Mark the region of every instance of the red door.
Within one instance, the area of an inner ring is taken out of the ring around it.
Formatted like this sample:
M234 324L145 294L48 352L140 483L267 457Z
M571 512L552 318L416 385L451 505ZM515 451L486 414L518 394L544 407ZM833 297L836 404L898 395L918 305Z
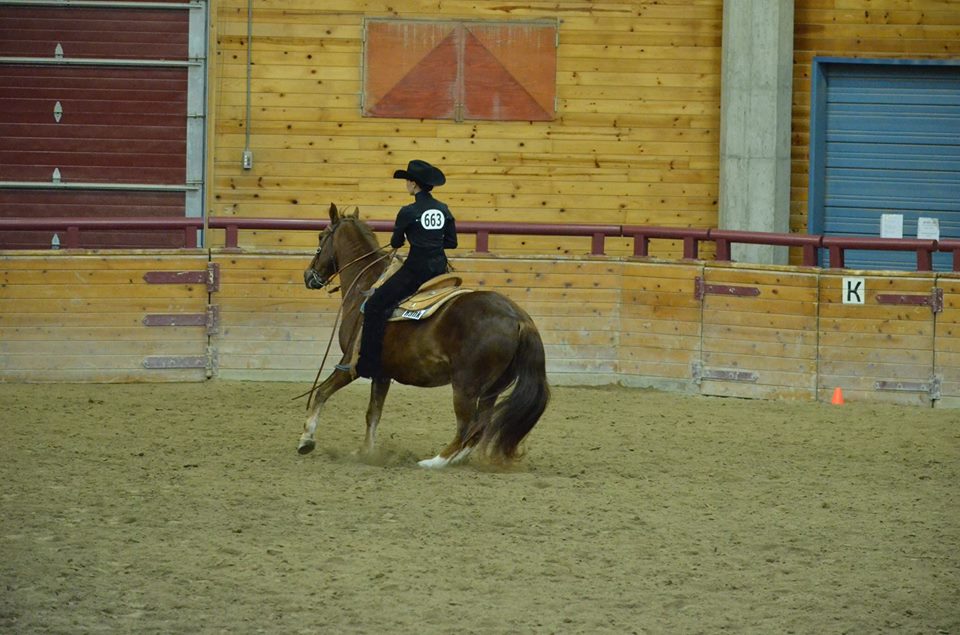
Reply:
M0 217L182 217L189 214L187 199L200 185L191 182L188 152L188 78L197 66L190 48L190 11L171 4L171 8L118 8L17 5L0 7ZM183 231L141 233L108 231L82 233L82 247L183 247ZM23 232L0 233L0 248L49 248L51 232Z

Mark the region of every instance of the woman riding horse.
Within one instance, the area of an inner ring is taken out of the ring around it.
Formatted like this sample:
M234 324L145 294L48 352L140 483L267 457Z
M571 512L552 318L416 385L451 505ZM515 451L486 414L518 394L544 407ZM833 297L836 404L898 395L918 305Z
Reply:
M360 352L355 372L362 377L371 378L380 376L383 341L387 320L395 307L405 298L413 294L425 281L447 272L447 259L443 249L457 248L457 238L454 218L446 204L435 199L431 193L433 187L443 185L446 180L441 170L422 160L409 161L407 169L394 171L393 179L405 179L408 193L415 197L414 203L402 207L397 215L390 243L394 249L400 248L407 239L410 243L409 254L400 269L381 285L365 303Z
M436 468L463 460L475 450L486 450L491 458L509 461L518 455L518 446L545 412L550 394L546 376L544 345L530 316L508 297L493 291L475 290L451 298L428 319L393 321L386 328L380 374L372 378L366 421L365 449L372 452L386 395L393 380L411 386L433 387L451 384L457 428L453 440L434 457L420 461L420 466ZM361 291L370 288L386 268L386 257L371 229L359 219L359 213L344 215L331 203L329 224L319 236L318 249L304 273L304 284L311 289L325 288L334 277L340 280L342 322L338 334L343 357L333 372L310 392L313 399L308 404L309 415L297 448L302 455L311 452L316 446L316 432L322 407L333 394L357 379L350 365L360 315Z

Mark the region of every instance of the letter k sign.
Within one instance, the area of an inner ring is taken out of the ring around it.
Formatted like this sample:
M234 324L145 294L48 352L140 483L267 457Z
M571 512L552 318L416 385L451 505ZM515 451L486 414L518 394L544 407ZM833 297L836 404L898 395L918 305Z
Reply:
M864 304L865 292L865 278L861 277L844 277L842 280L842 300L843 304Z

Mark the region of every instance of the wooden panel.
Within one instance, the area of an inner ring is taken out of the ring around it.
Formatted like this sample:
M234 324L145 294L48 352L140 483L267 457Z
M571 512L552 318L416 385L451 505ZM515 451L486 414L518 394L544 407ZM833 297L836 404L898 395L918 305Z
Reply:
M321 217L332 200L342 206L359 204L365 219L392 220L400 206L410 201L391 173L416 157L443 167L449 182L435 193L450 206L458 220L508 220L546 222L716 226L719 167L719 93L722 2L716 1L663 5L645 3L641 9L614 2L581 3L564 8L558 34L556 92L559 107L554 121L527 123L392 119L361 116L364 17L424 18L423 6L398 7L382 3L302 5L302 10L258 4L254 8L252 170L243 172L239 159L245 142L246 64L246 4L231 0L217 4L216 127L213 150L211 214L305 218ZM485 3L444 2L430 7L429 18L438 22L518 21L556 20L554 5L517 5L508 16ZM559 237L546 241L511 238L491 240L493 252L514 256L539 253L582 254L587 251L580 239ZM313 243L288 232L244 232L240 239L245 248L306 247ZM375 94L389 90L427 51L412 45L409 60L398 50L392 73ZM656 256L679 257L683 246L672 241L654 241ZM632 247L618 245L607 253L629 256Z
M559 384L602 384L614 381L618 370L617 350L619 335L619 311L621 263L598 259L539 259L475 257L454 259L453 263L465 285L500 292L514 300L530 314L543 338L547 354L547 369L551 382Z
M341 296L304 288L301 274L313 253L295 255L241 255L214 253L214 261L221 264L222 277L217 298L221 319L220 332L211 338L219 354L219 377L235 379L279 379L309 382L313 379L330 338ZM548 371L554 383L608 383L616 380L620 263L595 260L530 260L477 257L453 262L466 287L498 291L518 302L529 313L540 330L547 351ZM335 339L323 373L328 373L339 360L341 351Z
M553 119L556 90L556 24L489 22L443 22L371 20L366 23L364 58L364 114L370 116L424 119L460 119L506 121L548 121Z
M458 99L458 38L459 30L453 22L419 22L369 21L366 25L366 43L364 63L365 95L363 112L366 116L429 118L454 118L454 109Z
M706 266L703 272L702 354L699 369L702 394L762 398L814 399L816 395L817 359L816 340L809 335L816 332L818 297L818 274L777 269L769 270L752 269L745 266Z
M934 346L934 358L935 374L941 381L941 397L935 404L936 406L953 408L960 407L960 275L942 275L937 278L937 287L943 291L943 311L936 316L936 332Z
M646 386L687 391L697 390L690 374L694 364L700 357L701 333L700 324L700 302L695 296L695 279L702 274L702 264L660 264L652 262L632 261L624 264L621 318L621 338L619 350L619 365L621 381L628 385Z
M303 272L312 257L312 253L291 253L283 255L241 255L216 253L211 258L221 269L220 289L215 295L220 314L220 332L211 336L211 345L218 353L218 376L225 379L281 380L311 382L316 374L331 336L340 303L340 294L330 295L324 290L309 290L303 284ZM338 343L334 336L324 373L332 372L341 355Z
M468 119L503 121L551 121L554 117L554 105L556 93L556 24L502 24L490 22L486 23L465 23L464 28L464 56L463 60L464 86L464 117Z
M942 395L935 405L960 408L960 276L906 275L868 276L864 306L843 305L840 300L841 273L789 269L657 262L649 259L484 257L455 258L455 265L468 286L498 290L521 304L539 327L546 350L551 383L590 384L615 383L752 398L829 399L834 387L842 387L847 401L885 401L928 406L939 377ZM208 297L205 283L145 284L147 272L207 271L207 257L204 253L118 254L3 254L0 270L0 381L186 381L207 377L207 368L164 368L167 363L209 359L209 372L228 379L312 381L333 329L340 298L303 287L302 272L313 251L278 253L213 253L221 272L219 290ZM928 306L880 304L876 296L929 296L935 281L944 294L944 309L933 328L934 314ZM217 330L209 335L201 320L191 319L188 326L147 326L149 316L201 316L212 303L221 315ZM702 301L697 297L697 276L713 287ZM757 288L758 294L728 294L718 289ZM340 356L335 342L327 372Z
M2 278L0 285L0 381L199 381L207 376L206 368L179 368L149 369L144 366L147 357L207 358L207 334L205 326L149 327L143 322L146 314L205 314L209 300L205 284L147 285L143 275L150 271L206 271L207 258L204 253L159 255L108 256L13 254L9 252L1 256Z
M824 272L820 278L820 323L818 331L820 360L819 399L829 400L835 388L840 387L847 401L879 401L909 404L930 405L931 392L922 390L884 390L880 386L901 382L905 387L928 385L933 381L934 365L934 314L930 307L905 304L879 304L877 294L909 294L929 297L936 284L934 275L915 275L859 276L865 279L864 304L842 304L842 273Z

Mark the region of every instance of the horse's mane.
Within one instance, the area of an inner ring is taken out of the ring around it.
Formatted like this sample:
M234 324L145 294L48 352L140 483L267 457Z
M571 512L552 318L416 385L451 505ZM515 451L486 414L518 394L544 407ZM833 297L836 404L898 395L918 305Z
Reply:
M376 246L378 254L382 254L383 250L380 246L374 233L370 227L364 222L358 218L350 217L341 217L339 222L344 223L348 223L356 228L364 239L373 247Z

